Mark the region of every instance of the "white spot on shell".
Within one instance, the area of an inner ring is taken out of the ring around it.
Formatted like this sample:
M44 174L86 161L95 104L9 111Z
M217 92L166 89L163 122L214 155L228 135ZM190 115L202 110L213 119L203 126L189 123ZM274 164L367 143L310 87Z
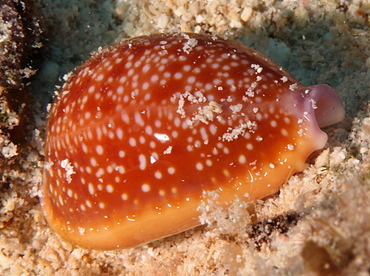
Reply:
M146 184L143 184L141 187L142 191L145 192L149 192L150 190L150 185Z
M107 192L109 193L113 193L114 189L115 188L111 185L107 185L106 188Z
M139 156L139 164L140 162L139 166L140 170L145 170L146 168L146 159L145 155L141 154Z
M240 155L238 159L238 162L241 164L245 164L246 162L246 157L244 155Z
M95 194L95 190L93 184L89 183L88 186L88 190L90 194L90 195L94 195Z
M124 192L121 196L122 200L127 200L128 199L128 195L125 193Z
M203 164L199 162L196 164L196 168L198 171L202 171L203 169Z
M172 175L173 174L174 174L176 170L175 169L174 167L169 167L168 169L168 173Z
M104 150L102 146L101 145L97 145L96 147L96 151L98 155L102 155L104 152Z

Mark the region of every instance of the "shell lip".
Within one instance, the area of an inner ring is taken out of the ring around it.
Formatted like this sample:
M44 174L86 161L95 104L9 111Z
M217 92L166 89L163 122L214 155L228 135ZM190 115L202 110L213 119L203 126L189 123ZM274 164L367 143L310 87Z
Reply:
M305 128L309 129L310 139L314 150L323 149L327 141L327 134L320 129L322 128L340 122L345 117L345 111L335 90L328 85L324 84L320 84L308 87L301 87L294 92L295 111L298 117L301 117L307 123Z
M318 125L321 128L331 125L335 124L343 120L345 116L345 111L335 90L328 85L324 84L319 84L311 87L303 88L303 95L306 99L305 104L305 110L312 108ZM310 107L306 105L312 105Z

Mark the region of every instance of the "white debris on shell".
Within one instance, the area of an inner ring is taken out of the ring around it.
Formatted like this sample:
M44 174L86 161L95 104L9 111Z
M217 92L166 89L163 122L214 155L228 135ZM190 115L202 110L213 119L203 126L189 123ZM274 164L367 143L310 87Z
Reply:
M257 82L252 82L250 86L245 93L246 96L251 98L254 97L255 93L254 94L254 90L257 86L258 85ZM245 99L243 98L244 101L248 100L248 98Z
M192 118L187 120L188 126L193 126L194 123L198 121L208 124L209 122L214 120L216 114L222 113L222 105L214 101L210 101L209 104L202 107L198 107L198 110L193 114ZM178 105L177 112L181 115L182 119L186 117L185 108L184 110L185 100L186 100L192 104L198 104L206 102L207 98L199 90L193 94L187 91L179 95ZM170 98L173 99L173 97Z
M197 104L206 102L207 98L199 91L195 92L194 95L187 91L186 91L178 96L179 97L177 113L179 113L183 119L184 118L186 117L184 108L183 108L185 103L185 99L189 101L192 104ZM171 98L170 100L173 101L177 97L175 93Z
M183 93L179 95L180 99L186 99L192 104L197 104L206 102L207 98L204 96L202 92L198 91L195 92L194 95L189 92L190 91L186 91ZM179 112L178 112L178 113L182 114Z
M155 157L151 156L150 157L150 163L153 164L158 161L157 160Z
M167 154L171 154L172 150L172 146L170 146L162 153Z
M82 227L78 227L78 230L80 235L84 235L86 230L86 229Z
M177 113L179 113L183 119L185 116L185 111L183 107L184 107L184 105L185 101L183 96L181 95L180 94L180 98L178 102L178 106Z
M290 144L288 144L287 147L288 150L294 150L294 145Z
M256 122L248 121L249 122L245 123L239 125L234 128L230 128L227 130L231 132L225 133L223 134L221 138L222 141L227 141L229 142L238 138L239 136L244 134L247 128L248 129L253 129L257 126Z
M63 159L65 160L62 160L60 164L62 168L64 168L66 172L66 179L68 183L71 183L72 180L71 175L77 173L74 171L74 167L71 164L68 159Z
M282 80L283 84L284 83L288 81L288 78L285 76L281 77L280 80Z
M298 88L298 84L296 83L289 85L289 90L294 91Z
M313 99L308 100L311 102L312 106L313 109L317 109L316 101Z
M230 105L230 109L231 109L233 113L237 113L240 112L243 106L243 105L239 103L239 104L234 105Z
M209 101L211 102L207 105L203 107L199 107L197 113L191 118L192 119L187 121L190 126L192 126L195 122L199 121L208 124L209 122L214 120L215 114L219 114L222 113L222 106L216 102L214 101Z
M263 68L258 64L251 64L251 68L255 69L256 70L256 74L258 74L262 72L263 70Z
M191 38L187 35L185 33L184 37L189 40L184 44L183 48L182 48L185 53L189 54L194 47L198 44L198 42L195 38Z
M50 170L54 163L52 162L44 162L44 169L46 170Z

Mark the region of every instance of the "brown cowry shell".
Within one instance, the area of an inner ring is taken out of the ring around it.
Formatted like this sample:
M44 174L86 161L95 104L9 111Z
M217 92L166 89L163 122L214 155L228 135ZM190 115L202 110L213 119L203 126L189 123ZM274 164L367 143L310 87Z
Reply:
M42 205L50 226L62 237L83 247L99 249L130 248L200 225L198 208L204 191L218 191L219 200L223 205L238 197L248 201L259 199L272 194L295 172L303 170L306 158L314 151L325 146L327 135L319 129L319 125L335 123L343 119L344 111L334 90L325 85L304 87L277 65L259 53L236 42L206 35L190 34L160 34L129 39L101 51L76 70L66 83L50 113L47 129L46 150L46 163L44 172Z

